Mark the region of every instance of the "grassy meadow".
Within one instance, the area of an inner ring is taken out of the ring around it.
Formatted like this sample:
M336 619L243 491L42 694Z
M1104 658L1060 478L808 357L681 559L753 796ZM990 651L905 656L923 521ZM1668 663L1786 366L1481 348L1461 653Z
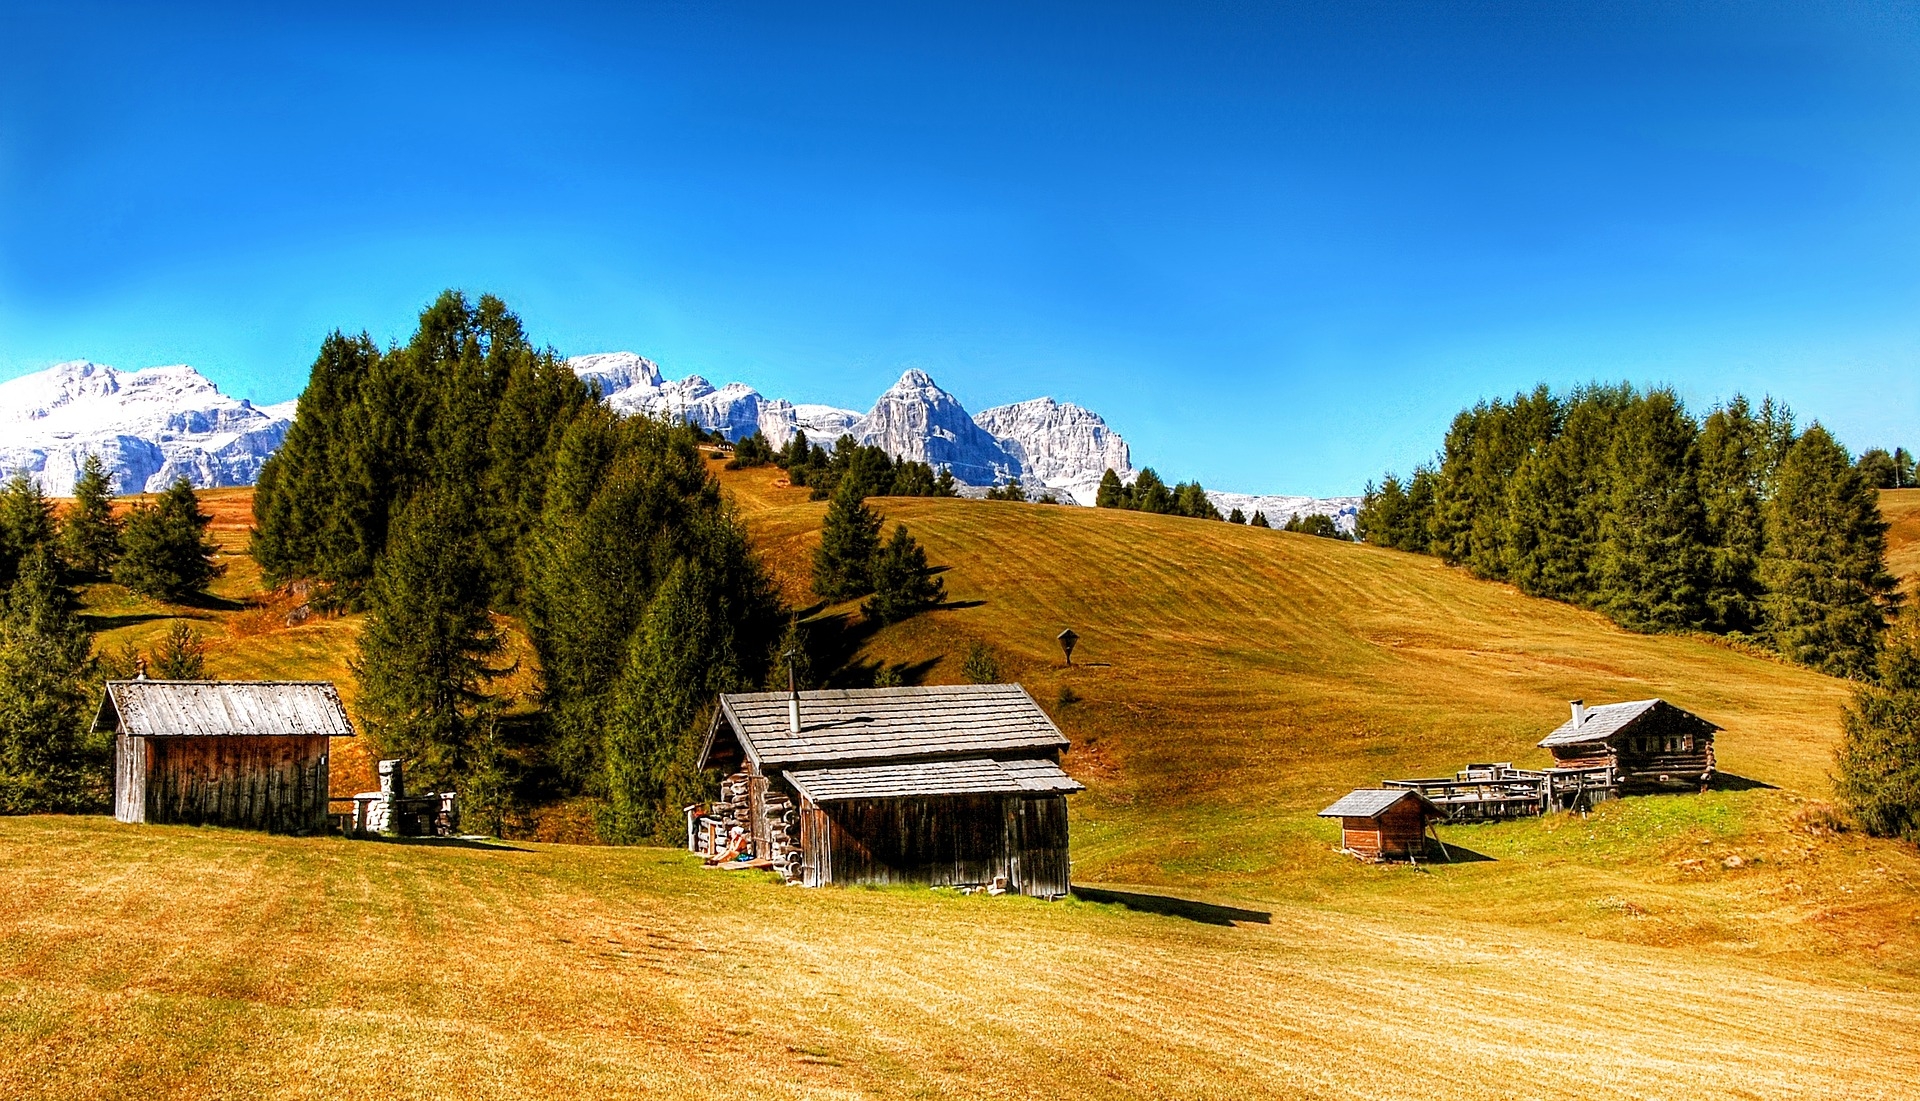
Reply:
M1905 1097L1920 1074L1920 853L1834 828L1826 776L1846 685L1713 639L1627 634L1597 615L1524 596L1421 557L1294 534L1138 514L961 500L877 500L944 567L950 606L873 633L849 606L813 607L804 582L823 509L767 468L721 475L765 556L822 643L845 652L853 680L885 663L927 682L956 682L965 646L982 640L1072 737L1074 877L1084 897L1056 904L907 890L804 890L703 870L678 851L521 843L464 846L293 839L75 818L0 819L0 1030L0 1096L425 1096L1411 1097ZM1338 827L1313 813L1345 790L1394 776L1444 775L1471 761L1544 762L1534 743L1564 717L1570 697L1597 703L1659 695L1719 722L1723 785L1705 796L1624 799L1592 814L1441 830L1460 862L1416 868L1363 866L1337 853ZM228 567L212 607L162 607L102 585L86 596L109 644L154 642L179 615L201 624L215 675L335 678L349 695L353 617L286 622L298 599L262 593L244 549L248 492L206 493ZM1920 573L1920 490L1885 494L1895 568ZM346 741L336 747L336 789L366 785L365 754ZM1053 636L1069 626L1082 636L1068 670Z

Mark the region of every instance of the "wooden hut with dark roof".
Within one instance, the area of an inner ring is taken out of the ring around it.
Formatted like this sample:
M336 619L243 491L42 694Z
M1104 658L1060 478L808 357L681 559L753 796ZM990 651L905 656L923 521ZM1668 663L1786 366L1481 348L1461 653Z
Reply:
M727 773L717 802L688 808L689 847L712 857L730 849L809 887L832 884L1000 885L1010 891L1044 897L1064 896L1069 889L1067 794L1084 789L1058 765L1068 740L1021 686L1014 684L723 694L698 764Z
M1538 744L1551 751L1559 768L1611 767L1616 790L1623 795L1705 792L1711 784L1715 765L1714 737L1721 727L1658 698L1588 707L1580 700L1570 701L1570 718Z
M140 679L108 682L93 728L114 733L114 814L118 820L131 823L218 825L290 833L322 833L328 826L329 739L354 735L334 685L324 682L173 681Z
M1401 789L1356 789L1319 812L1319 817L1338 818L1342 820L1342 849L1368 861L1415 859L1428 855L1431 845L1428 834L1434 823L1445 820L1447 812L1420 791Z

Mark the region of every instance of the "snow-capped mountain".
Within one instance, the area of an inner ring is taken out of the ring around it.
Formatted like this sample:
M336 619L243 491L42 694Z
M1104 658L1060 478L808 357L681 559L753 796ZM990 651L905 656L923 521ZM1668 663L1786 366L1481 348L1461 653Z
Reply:
M1065 491L1083 504L1093 504L1101 478L1109 468L1131 481L1132 472L1128 445L1098 414L1074 404L1057 402L1049 396L983 410L973 420L998 440L1003 450L1020 464L1026 475L1053 489Z
M1281 495L1253 495L1238 493L1209 491L1207 496L1224 517L1237 507L1249 521L1256 512L1263 512L1272 527L1280 527L1296 515L1326 515L1333 518L1336 528L1350 535L1354 530L1357 514L1363 499L1357 496L1327 498Z
M256 481L261 464L281 445L295 410L295 402L259 407L227 396L189 365L165 366L126 371L80 359L0 384L0 474L28 473L51 495L69 495L87 454L99 455L110 470L116 493L158 492L182 474L198 487L249 485Z
M937 470L946 466L957 481L970 485L997 485L1029 474L1024 463L1004 449L999 439L978 425L953 396L940 388L925 372L914 369L906 371L895 385L879 397L872 410L851 428L852 435L863 444L878 446L896 457L927 463Z
M740 382L717 387L699 375L668 381L656 363L633 352L573 356L568 365L614 409L684 419L737 440L758 431L777 449L802 429L813 442L829 447L844 433L899 457L948 468L962 484L984 488L1017 477L1032 494L1049 490L1082 504L1093 505L1101 478L1110 468L1129 484L1136 477L1127 443L1094 411L1046 397L990 408L974 416L922 370L909 370L865 412L771 398ZM295 412L296 402L260 407L227 396L189 365L123 371L81 359L0 384L0 478L20 471L35 476L49 495L69 495L87 454L98 455L109 465L116 493L156 492L183 474L199 488L253 484L265 459L281 445ZM1350 531L1359 498L1321 499L1214 492L1209 495L1221 510L1264 511L1276 527L1295 513L1326 513Z
M629 352L577 356L568 361L579 376L599 387L604 399L616 409L679 417L736 441L758 430L774 448L784 447L798 427L813 443L829 446L844 433L861 443L880 446L896 457L947 467L962 485L986 488L1016 477L1033 493L1049 490L1084 505L1093 505L1103 474L1111 468L1129 485L1136 477L1127 443L1094 411L1046 397L990 408L970 417L960 402L923 371L911 368L865 414L827 405L810 405L769 398L738 382L718 389L700 375L667 382L653 362ZM1247 516L1262 510L1277 527L1298 512L1329 514L1343 530L1351 530L1359 499L1210 493L1223 515L1239 506Z

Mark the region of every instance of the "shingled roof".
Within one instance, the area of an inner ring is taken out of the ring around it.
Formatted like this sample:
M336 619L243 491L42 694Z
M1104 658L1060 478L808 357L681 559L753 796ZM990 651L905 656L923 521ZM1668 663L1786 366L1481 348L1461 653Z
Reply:
M1067 794L1085 789L1050 760L949 759L945 760L868 765L848 768L789 770L784 775L799 792L816 803L875 798L976 794Z
M1586 707L1578 722L1571 717L1537 745L1546 747L1606 741L1644 717L1661 709L1670 710L1693 720L1710 732L1723 729L1708 721L1658 698Z
M1369 818L1376 817L1404 798L1416 799L1438 814L1441 809L1422 793L1408 789L1356 789L1318 813L1319 817L1348 817Z
M814 690L800 692L801 730L796 734L789 727L788 693L723 693L719 709L702 754L701 767L707 767L722 721L732 728L745 752L764 769L827 768L833 765L1018 755L1066 749L1069 742L1020 684L989 684L872 689Z
M333 684L327 682L139 680L108 681L93 729L143 737L238 736L310 736L349 737L355 735Z

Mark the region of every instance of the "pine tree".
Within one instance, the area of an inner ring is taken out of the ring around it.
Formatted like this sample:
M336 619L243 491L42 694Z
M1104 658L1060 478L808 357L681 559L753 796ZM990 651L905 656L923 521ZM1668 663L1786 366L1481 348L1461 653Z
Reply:
M1110 468L1103 473L1096 494L1096 508L1119 508L1124 507L1125 496L1124 492L1125 488L1116 472Z
M831 599L846 599L872 592L872 565L880 545L881 519L861 500L854 482L847 480L834 495L823 524L821 545L815 552L812 584L816 594Z
M1834 785L1840 801L1870 834L1920 843L1920 608L1908 607L1886 636L1878 661L1878 682L1857 686L1844 716L1842 741L1836 750Z
M1895 582L1883 566L1885 525L1878 510L1876 492L1850 461L1844 449L1816 422L1789 448L1775 476L1774 493L1765 511L1765 544L1758 571L1766 589L1763 605L1766 633L1775 648L1789 658L1840 676L1865 677L1873 670L1878 636L1885 626L1886 613L1895 601Z
M958 496L958 485L948 466L943 465L935 478L934 489L930 496L946 498L952 498Z
M938 605L945 597L944 581L934 576L923 549L909 534L904 524L896 524L892 536L874 557L871 572L873 587L873 596L862 604L862 615L883 623L898 622Z
M1916 465L1914 457L1904 448L1896 448L1892 456L1895 472L1896 488L1913 488L1916 484Z
M205 680L205 644L194 629L185 620L176 620L161 645L153 652L152 675L163 680Z
M640 631L634 636L620 679L605 745L607 812L601 828L604 839L619 844L666 837L679 822L674 808L701 798L703 785L696 766L699 742L697 721L718 692L735 688L743 681L730 631L715 611L712 590L693 563L677 563L648 606Z
M1270 528L1270 523L1264 513L1257 510L1249 522L1250 527L1263 528Z
M974 641L969 644L963 658L961 672L967 682L977 684L1000 683L1001 673L998 661L992 649L982 642Z
M1762 489L1770 481L1764 468L1766 445L1761 424L1753 417L1746 399L1737 397L1708 416L1699 438L1699 480L1705 530L1705 601L1709 628L1719 632L1753 633L1760 627L1762 590L1758 570L1763 540Z
M815 687L808 639L796 616L789 616L787 626L774 647L765 684L768 691L786 691L791 687L802 690Z
M1696 429L1671 391L1655 390L1628 407L1616 421L1613 443L1608 455L1610 492L1600 526L1600 544L1596 557L1597 603L1622 625L1639 630L1683 629L1699 625L1704 616L1704 598L1701 590L1703 526L1693 445Z
M468 524L470 516L451 495L435 493L414 498L396 519L368 590L367 613L352 668L359 685L359 709L369 741L381 755L407 758L422 784L462 786L474 761L472 752L487 700L484 686L502 672L490 664L502 645L485 606L485 578Z
M23 564L37 549L55 547L57 531L53 506L43 494L37 481L22 473L13 475L0 489L0 590L13 583Z
M81 475L75 484L74 502L65 515L60 532L63 555L70 567L83 576L101 578L109 576L120 553L120 521L113 516L111 485L104 463L97 455L89 454L83 464Z
M90 640L75 612L75 597L61 580L61 566L50 547L43 544L26 555L0 609L0 813L69 812L99 809L107 803L110 776L107 736L89 733L93 701L88 690L95 670Z
M1872 448L1862 453L1856 461L1856 466L1870 485L1877 489L1890 489L1899 488L1901 477L1893 456L1882 448Z
M1175 503L1173 494L1151 467L1141 469L1132 486L1128 487L1126 494L1127 507L1152 514L1167 514L1173 512Z
M1175 514L1194 518L1218 520L1222 518L1207 496L1200 482L1195 481L1179 484L1174 491L1173 510Z
M1240 508L1236 507L1230 510L1228 518L1228 522L1238 525L1244 525L1246 522L1246 517Z
M176 480L153 504L135 506L128 518L122 536L122 555L114 570L115 581L145 595L178 602L202 591L219 572L214 563L215 547L204 533L211 518L200 511L193 488L184 476Z

